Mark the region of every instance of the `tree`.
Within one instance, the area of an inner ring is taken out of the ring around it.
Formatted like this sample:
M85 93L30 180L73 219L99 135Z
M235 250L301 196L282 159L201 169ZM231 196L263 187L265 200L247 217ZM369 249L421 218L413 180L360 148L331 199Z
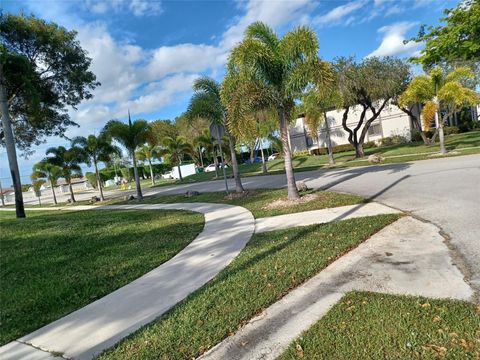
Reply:
M439 67L430 70L432 71L427 75L420 75L414 78L403 93L399 96L399 104L403 107L407 107L415 103L421 103L423 106L422 115L424 127L428 129L432 120L435 120L436 128L436 133L438 132L440 143L440 153L445 154L446 150L444 140L444 136L443 127L449 117L459 110L462 106L471 106L479 103L479 99L477 93L464 85L476 77L470 68L460 67L447 74ZM444 110L444 116L439 115L440 110Z
M216 139L213 138L209 129L203 129L202 134L194 139L193 144L202 149L199 151L205 150L206 153L211 155L213 159L215 165L215 169L216 177L218 177L218 161L216 153Z
M230 128L235 132L241 130L251 114L259 110L275 111L279 124L283 147L288 193L288 198L292 200L299 199L299 194L296 186L292 163L292 156L288 141L287 127L292 118L295 102L315 76L321 79L325 73L321 72L314 74L313 69L318 65L318 41L314 31L306 27L299 27L287 33L281 40L274 31L264 23L256 22L249 26L241 43L232 50L228 61L227 74L224 80L222 90L222 98L228 110Z
M417 36L411 40L416 42L425 43L425 47L420 51L420 55L411 60L422 65L427 69L447 63L454 65L463 64L466 62L476 62L478 67L478 61L480 58L480 0L465 0L460 2L456 8L444 10L445 16L439 20L447 24L440 26L430 26L422 25Z
M147 161L149 165L151 181L151 185L155 185L155 181L154 176L152 162L153 159L159 157L160 152L159 145L154 137L138 148L136 154L137 159L141 161Z
M225 128L229 143L229 146L231 157L232 168L236 186L236 192L241 193L244 191L239 171L235 148L236 140L235 136L229 131L228 124L228 114L227 109L223 106L220 93L221 87L217 82L207 77L201 77L195 81L193 86L194 92L187 110L187 115L191 120L199 118L208 119L212 123L221 125Z
M55 191L55 186L57 186L57 181L62 175L62 169L57 166L52 164L46 160L42 160L33 166L33 171L31 175L31 179L33 182L40 181L42 184L48 182L51 188L53 199L55 206L57 202Z
M68 30L53 23L48 23L33 16L3 14L0 19L0 107L2 122L0 133L0 143L6 147L14 187L17 217L25 217L17 159L16 148L27 152L32 144L39 144L44 137L53 135L62 136L68 127L75 124L70 118L67 111L69 106L75 108L82 100L91 98L93 89L99 85L94 74L89 69L91 61L76 39L77 32Z
M135 154L137 148L145 143L150 133L150 128L148 123L144 120L136 120L132 122L129 114L128 125L117 120L110 120L105 126L104 131L123 146L125 147L133 163L135 181L136 185L137 196L139 200L143 199Z
M170 120L159 120L161 119L150 122L150 127L153 135L154 134L157 138L157 142L161 142L163 138L168 137L175 137L179 135L179 132L177 128L175 123Z
M76 175L81 176L82 172L81 168L79 164L85 161L84 155L81 149L76 147L72 147L68 149L62 146L52 147L47 149L45 154L53 156L46 158L46 161L53 165L58 166L61 170L62 177L64 178L67 183L69 187L70 197L71 202L76 202L75 197L73 192L72 183L72 178Z
M355 62L352 58L339 58L334 65L338 76L340 92L343 100L343 108L342 127L348 134L349 143L354 146L357 158L364 156L363 144L371 124L376 120L382 111L389 103L393 99L404 91L410 79L410 67L405 61L398 59L388 57L382 58L371 57L364 60L360 63ZM360 109L360 116L353 129L349 127L348 120L352 120L350 114L358 108Z
M72 141L72 147L77 147L81 149L84 155L83 160L88 166L94 165L96 181L100 196L101 201L105 200L102 187L102 183L98 167L99 162L110 162L113 154L119 154L120 150L116 146L112 145L111 140L107 134L103 132L99 136L91 135L87 137L75 137Z
M180 181L184 181L181 172L181 166L183 159L186 154L191 155L193 152L192 146L188 143L187 143L185 138L181 137L172 138L167 136L163 141L165 148L163 151L165 154L169 155L171 163L177 164L179 175Z

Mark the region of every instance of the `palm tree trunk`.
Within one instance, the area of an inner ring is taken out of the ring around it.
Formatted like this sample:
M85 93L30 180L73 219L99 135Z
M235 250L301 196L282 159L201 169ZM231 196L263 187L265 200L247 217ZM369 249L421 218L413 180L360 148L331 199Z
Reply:
M134 174L136 186L137 196L138 200L142 200L143 198L138 171L137 164L134 151L132 151L131 154L131 156L133 160Z
M325 113L324 112L325 126L326 132L326 136L328 152L329 163L330 165L334 165L335 164L335 160L333 154L333 148L330 135L330 128L328 122L327 114Z
M199 145L198 150L200 157L201 166L202 168L204 167L203 158L201 147Z
M177 165L177 166L179 174L179 177L180 181L183 181L183 177L182 177L180 164Z
M241 179L240 174L237 158L236 156L235 145L236 140L234 136L230 134L228 134L229 142L229 147L230 149L232 166L233 174L235 181L236 193L240 193L244 192L244 190Z
M299 193L297 189L296 184L292 163L291 148L290 150L287 128L287 121L284 110L282 108L279 112L280 122L280 127L281 137L284 154L284 159L285 169L287 181L288 199L293 200L300 199Z
M50 182L53 198L54 204L57 205L57 200L54 187L52 180L50 178Z
M150 169L151 182L152 186L155 185L155 181L154 176L153 169L150 157L148 160Z
M435 123L438 130L438 133L440 145L440 153L442 154L446 154L447 152L445 146L444 132L443 125L443 121L440 121L438 111L439 113L438 107L437 105L437 110L435 113ZM437 104L438 106L438 102L436 98L435 97L435 101Z
M73 204L74 202L75 204L76 200L74 196L72 184L70 179L68 182L70 195L70 199Z
M21 185L20 174L18 166L15 144L11 121L8 110L6 94L5 80L3 72L3 66L0 61L0 102L1 118L4 135L4 141L6 149L15 195L16 218L26 218Z
M213 157L214 159L215 170L216 178L220 177L219 176L218 173L218 161L216 152L214 151Z
M101 202L105 200L103 192L102 185L98 168L98 165L96 159L94 159L94 164L97 181L97 185L99 190Z
M260 144L261 155L262 159L262 174L267 174L268 172L265 159L264 154L264 152L262 144Z

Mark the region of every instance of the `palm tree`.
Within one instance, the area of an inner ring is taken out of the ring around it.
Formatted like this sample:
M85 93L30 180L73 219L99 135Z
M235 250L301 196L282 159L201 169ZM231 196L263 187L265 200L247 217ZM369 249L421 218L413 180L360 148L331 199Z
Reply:
M235 146L236 140L235 136L230 132L227 126L228 120L228 116L227 109L223 106L220 95L221 86L211 78L205 77L201 77L196 80L193 86L194 92L187 110L187 115L190 119L201 118L209 119L211 123L222 125L225 128L228 139L231 158L232 168L236 186L236 192L241 193L244 191L240 176L238 164L236 156Z
M205 129L202 131L202 135L199 136L194 139L194 143L201 147L206 151L204 152L211 154L212 157L215 165L215 169L216 177L218 177L218 160L216 154L216 140L213 138L209 129Z
M151 184L155 186L155 182L152 164L152 159L157 158L159 157L160 151L158 144L154 141L147 141L147 143L146 143L137 149L136 154L137 159L141 161L147 161L149 165L150 170Z
M400 95L398 102L401 107L407 107L419 102L423 106L422 115L424 127L428 131L431 122L435 119L436 131L434 137L438 132L440 143L440 154L446 154L443 128L448 118L461 109L461 107L474 105L479 103L478 96L475 91L464 85L475 79L475 74L468 67L460 67L446 74L443 69L438 67L431 70L430 74L426 75L420 75L414 78L408 86L406 90ZM440 109L446 110L443 117L439 116Z
M40 181L43 183L47 181L49 182L51 189L54 203L56 206L57 202L55 191L55 186L57 186L57 181L62 175L62 169L57 166L52 164L46 160L42 160L33 166L33 171L31 175L31 179L33 182Z
M292 200L299 199L299 195L295 182L291 150L288 143L287 127L292 118L295 102L300 96L308 84L317 79L322 79L326 74L318 70L318 41L316 35L311 29L304 27L299 27L289 32L281 39L277 36L273 30L264 23L256 22L248 27L244 39L237 47L232 50L228 63L228 71L223 83L222 92L222 98L228 109L230 128L236 132L243 126L243 121L250 114L256 111L265 109L271 111L275 111L279 124L283 148L288 190L288 198Z
M86 138L81 136L75 137L72 141L72 146L77 146L84 152L84 162L89 166L94 165L95 173L101 201L105 200L102 187L103 188L98 167L98 162L107 162L111 161L112 155L120 153L120 151L116 146L112 145L111 140L103 131L99 136L90 135Z
M163 153L168 154L172 163L176 163L178 168L179 175L180 181L184 181L181 172L181 164L185 155L190 154L190 156L193 152L192 146L186 142L186 139L180 136L174 138L170 137L165 137L162 144L166 147L163 149Z
M84 162L84 155L81 149L76 147L71 147L69 150L62 146L52 147L47 149L45 154L53 156L46 158L46 161L53 165L60 167L62 176L69 185L70 198L71 202L76 202L74 195L71 181L73 176L76 175L81 176L82 172L81 168L79 164Z
M105 126L105 131L114 139L126 148L131 159L132 159L134 170L134 175L136 184L137 196L139 200L143 199L135 154L137 147L145 143L147 139L150 129L148 123L144 120L136 120L132 122L129 114L128 125L117 120L110 120Z

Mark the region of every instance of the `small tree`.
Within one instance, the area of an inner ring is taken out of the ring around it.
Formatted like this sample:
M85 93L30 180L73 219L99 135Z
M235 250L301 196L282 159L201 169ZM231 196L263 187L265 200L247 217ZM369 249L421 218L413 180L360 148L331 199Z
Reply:
M256 22L249 26L241 43L232 50L228 63L228 72L224 80L222 90L222 99L228 110L229 118L229 126L234 133L242 129L244 121L253 113L259 110L275 111L279 124L283 147L288 194L288 198L292 200L300 199L296 185L292 162L292 156L288 141L287 127L291 120L295 102L310 83L314 80L313 70L318 62L318 40L314 31L305 27L299 27L285 34L284 38L279 38L271 28L264 23ZM322 79L324 74L320 72L315 75Z
M48 23L33 16L17 15L5 13L0 16L0 107L1 117L0 144L6 148L15 193L16 217L25 217L16 149L28 151L31 145L40 143L45 136L62 136L68 127L76 124L70 119L67 109L78 105L82 100L91 98L93 89L99 85L94 74L89 69L91 61L77 40L75 31L68 31L54 23Z
M82 150L84 155L83 160L88 166L94 165L96 181L100 196L102 202L105 200L103 192L102 180L101 179L98 167L99 162L107 162L111 161L112 155L120 153L120 150L111 143L111 140L106 133L102 133L98 136L90 135L87 137L75 137L72 141L72 146L78 147Z
M355 62L352 58L339 58L334 65L336 69L339 83L339 87L343 103L343 108L342 127L348 134L349 143L355 147L356 158L364 156L363 146L370 126L377 118L390 101L404 91L410 79L410 67L405 61L388 57L382 59L374 57L366 59L360 63ZM355 106L360 107L360 116L354 127L350 128L348 124L349 116Z
M137 147L145 143L149 134L150 130L148 123L144 120L136 120L132 122L129 114L128 125L117 120L110 120L105 126L104 131L126 148L133 163L134 175L136 186L137 196L139 200L143 199L140 181L135 154Z
M42 160L33 166L33 171L31 177L32 182L41 182L42 185L47 182L49 183L51 188L54 203L56 206L57 202L55 191L55 186L57 186L57 181L62 175L62 169L59 167L52 164L46 160Z
M479 103L478 94L473 90L463 85L469 82L476 77L470 68L462 67L458 68L447 74L440 68L433 68L429 75L421 75L414 78L399 98L399 104L403 107L407 107L415 103L419 103L423 104L422 116L424 127L427 131L433 119L436 125L436 131L434 137L438 132L440 143L440 153L445 154L446 152L443 128L449 117L459 110L464 106L471 106ZM443 118L439 113L442 108L444 112Z
M203 129L203 130L202 134L194 139L194 144L205 151L206 153L211 155L213 159L215 165L215 169L216 177L218 177L218 161L216 153L216 140L213 138L209 129Z
M179 175L180 181L184 181L181 173L181 166L183 159L186 154L191 155L193 152L192 146L188 143L186 141L183 137L175 137L177 138L166 137L163 142L164 147L166 148L162 151L169 156L170 162L174 164L176 163L178 168Z
M153 138L145 144L139 147L136 152L136 156L138 160L143 161L147 161L149 165L151 184L155 186L155 181L152 163L152 160L159 157L160 153L159 145L156 143L156 139Z
M61 170L62 177L64 178L67 183L69 187L70 197L71 202L76 202L75 197L73 192L72 183L72 178L76 176L82 176L82 171L80 165L85 160L82 150L76 147L71 147L69 150L62 146L57 147L52 147L47 149L46 154L53 156L46 158L46 161L53 165L58 166Z

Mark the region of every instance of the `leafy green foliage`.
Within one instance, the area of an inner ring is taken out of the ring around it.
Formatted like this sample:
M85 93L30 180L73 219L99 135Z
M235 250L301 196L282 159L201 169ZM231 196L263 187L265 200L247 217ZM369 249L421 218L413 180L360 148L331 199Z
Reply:
M439 20L447 24L440 26L430 26L422 25L417 36L411 40L418 42L425 42L425 46L420 52L420 56L413 58L414 62L421 64L426 68L431 68L445 63L453 65L463 64L466 62L474 62L478 68L478 59L480 59L480 0L464 0L459 3L457 7L452 9L446 9L444 12L445 16Z
M84 100L92 97L92 90L99 85L94 74L89 69L91 61L76 39L76 32L67 30L54 23L49 23L33 16L6 14L0 16L0 59L5 75L8 106L14 129L16 145L23 150L27 150L33 144L39 144L45 136L62 136L69 126L76 125L70 118L67 112L68 105L74 107Z
M82 171L80 165L85 159L83 151L79 148L75 147L72 147L68 149L62 146L55 147L51 147L46 150L46 155L52 155L45 160L53 165L58 166L62 171L62 176L69 184L73 177L82 175Z

